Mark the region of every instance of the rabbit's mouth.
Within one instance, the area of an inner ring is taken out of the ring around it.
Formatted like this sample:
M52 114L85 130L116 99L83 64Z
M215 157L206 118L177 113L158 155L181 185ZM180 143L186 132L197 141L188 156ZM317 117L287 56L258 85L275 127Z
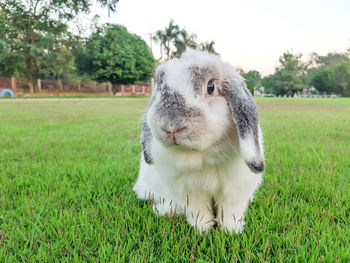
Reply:
M187 127L183 126L184 127L176 128L167 128L169 129L161 128L161 129L166 143L177 145L182 144L180 143L184 141L184 134L186 133Z
M161 130L158 134L158 139L162 144L164 147L179 150L199 150L194 145L194 141L192 140L191 131L186 127L182 127L182 128L171 131L162 129Z
M164 146L169 147L177 147L182 146L182 147L186 146L188 140L179 132L171 133L172 132L167 132L165 133L164 133L161 139L161 143L162 142Z
M201 150L196 148L195 147L184 144L176 143L167 143L169 144L163 143L164 146L169 150L175 151L178 152L197 152Z

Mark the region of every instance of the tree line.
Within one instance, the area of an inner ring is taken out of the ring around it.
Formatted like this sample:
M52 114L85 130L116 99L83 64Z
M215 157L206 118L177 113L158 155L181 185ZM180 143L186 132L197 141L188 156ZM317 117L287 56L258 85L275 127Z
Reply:
M350 49L349 49L343 53L329 53L323 56L313 53L308 61L304 62L301 54L294 54L288 51L282 54L279 59L279 66L276 68L274 73L264 77L261 76L259 72L254 70L247 72L241 71L242 75L245 77L248 88L253 92L254 87L263 86L266 93L270 93L279 96L292 96L296 93L301 92L305 89L315 88L316 89L312 92L324 94L336 94L348 97L350 96Z
M32 92L37 90L37 78L59 79L80 77L76 75L76 66L74 57L74 53L82 42L80 37L71 33L68 26L71 21L78 15L82 13L89 13L93 2L92 0L0 0L0 75L4 77L22 77L29 80L29 87ZM118 0L97 0L96 2L110 11L108 12L115 12Z
M99 25L97 16L92 20L91 32L88 37L82 37L81 31L73 33L69 26L79 14L90 12L93 0L0 0L0 76L25 78L29 80L29 89L34 92L37 90L37 79L47 79L77 81L84 81L95 80L99 82L109 82L117 84L149 83L155 67L160 62L171 57L178 56L188 47L202 49L214 53L214 41L197 44L195 35L189 33L177 25L171 20L168 26L163 30L158 30L154 35L153 40L159 44L162 50L165 50L166 57L161 57L159 61L155 59L149 47L141 37L131 33L122 25L110 24ZM96 0L100 5L107 8L109 12L115 12L118 0Z
M29 89L35 92L37 88L37 79L50 79L75 81L79 82L93 80L115 84L149 83L150 79L157 64L173 57L178 57L188 48L203 50L216 54L215 41L198 42L195 34L190 33L171 20L165 28L154 33L151 39L159 45L161 57L157 61L154 57L150 48L141 37L131 33L124 26L112 24L99 25L97 17L93 18L90 35L83 38L81 32L72 32L69 26L79 14L89 13L94 2L98 3L110 12L115 12L118 0L0 0L0 76L25 78L29 80ZM324 56L314 53L307 62L303 62L301 54L294 54L288 51L282 54L274 73L268 76L262 77L258 71L253 70L246 72L240 70L241 74L245 77L248 87L253 93L254 87L264 86L266 93L291 96L307 88L314 87L321 93L334 93L344 96L350 96L350 49L342 53L330 53Z

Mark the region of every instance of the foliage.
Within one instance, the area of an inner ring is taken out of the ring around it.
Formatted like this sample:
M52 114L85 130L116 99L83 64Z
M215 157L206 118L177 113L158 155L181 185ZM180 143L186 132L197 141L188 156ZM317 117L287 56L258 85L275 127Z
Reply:
M265 89L265 93L273 93L277 95L287 95L291 96L296 93L301 91L305 88L315 87L317 91L329 94L333 93L345 96L350 96L349 91L349 73L350 53L350 49L344 53L329 53L325 56L321 56L315 53L311 54L311 59L307 62L302 62L302 54L294 54L290 52L283 53L279 60L280 65L276 68L275 73L265 77L260 81ZM243 71L243 75L247 79L249 79Z
M15 75L27 78L31 81L35 91L36 88L37 78L46 74L60 78L68 71L74 70L73 57L69 48L70 35L68 31L68 23L77 14L83 12L88 13L93 0L38 0L34 1L30 0L0 0L0 31L1 39L0 45L4 53L0 53L0 73L4 75ZM102 6L107 6L109 10L114 11L118 0L98 0Z
M148 100L142 98L76 99L38 99L27 102L17 98L13 101L0 100L0 166L0 262L213 262L350 262L349 238L350 234L350 169L349 165L350 147L349 127L344 124L350 122L350 99L312 99L299 100L291 99L258 99L260 123L264 132L267 167L262 185L258 190L245 216L247 224L242 234L229 234L214 228L205 236L198 235L182 216L161 217L154 214L150 203L138 200L132 189L137 177L141 149L138 138L143 125L139 120Z
M147 45L139 36L129 33L124 26L108 24L100 28L87 40L86 44L81 50L81 52L76 51L77 59L76 61L80 74L91 74L92 78L100 82L108 81L112 83L127 84L131 84L137 81L142 81L149 80L155 66L155 62L151 52Z
M307 64L303 63L301 59L302 55L300 54L294 54L290 52L285 52L280 56L279 61L280 65L276 69L276 71L269 79L262 82L266 85L266 89L269 90L273 89L273 93L277 95L285 95L292 96L299 91L301 91L305 88L307 88L306 81Z
M213 54L218 54L215 49L214 47L215 43L214 41L206 41L199 44L199 50L206 51Z
M196 49L197 47L196 39L196 35L192 34L190 34L186 31L183 29L179 31L177 36L175 37L174 44L176 50L173 54L173 56L177 57L181 56L182 53L186 51L187 48Z
M80 13L88 13L94 1L90 0L0 0L0 75L6 77L23 77L31 80L30 89L36 91L37 78L81 80L85 78L116 83L132 83L136 81L144 81L148 79L154 66L154 60L144 42L138 37L117 26L113 30L111 25L99 28L93 35L86 40L69 32L69 22ZM314 85L320 92L335 93L345 96L350 96L348 76L348 63L350 63L350 49L343 53L329 53L325 55L312 54L309 62L303 62L301 54L286 52L281 55L278 66L273 74L262 79L258 72L253 70L243 74L247 81L248 88L252 91L255 85L262 84L266 93L274 93L278 95L291 95ZM164 30L158 30L153 38L160 46L162 60L178 57L188 48L203 50L216 54L214 41L206 41L198 44L196 34L189 33L171 20ZM109 12L115 12L118 0L96 0L100 5L107 8Z
M254 70L252 70L248 72L241 75L245 78L245 79L247 86L247 88L252 92L250 93L254 94L254 87L261 83L261 76L259 72Z
M153 39L157 43L160 45L161 60L164 60L163 54L165 51L165 59L167 60L174 57L178 57L188 48L201 50L206 51L210 53L217 54L214 47L215 43L214 41L199 43L199 45L196 41L196 35L188 33L185 29L179 27L179 25L175 24L174 20L170 20L169 25L163 30L157 30Z
M333 74L333 82L335 89L339 95L340 93L341 95L349 97L350 95L350 62L344 62L334 67Z
M16 56L12 51L11 53L11 48L8 43L2 40L0 40L0 75L4 77L10 77L15 76L16 71L18 67L18 65L24 64L24 57L18 56ZM2 18L0 16L0 24Z
M302 81L300 77L301 76L296 75L294 72L286 70L279 70L281 71L277 71L274 75L274 80L276 81L274 89L275 94L278 95L285 95L292 96L299 91L300 93L304 88L308 88L307 87Z
M169 24L164 30L164 31L160 30L156 31L154 38L155 42L160 44L160 47L161 57L163 57L163 51L164 49L166 55L166 59L173 57L173 51L175 43L174 43L177 39L181 31L178 25L174 24L174 20L170 20Z
M269 75L262 78L261 83L264 88L264 92L267 94L275 94L275 90L277 89L277 83L274 78L274 75Z
M331 93L333 90L333 71L331 70L320 70L322 71L318 71L313 78L311 84L318 90L322 92L329 93Z
M280 65L276 68L276 71L280 71L283 70L291 72L293 72L297 75L301 75L305 73L307 68L306 64L302 62L301 57L302 59L302 54L294 54L288 51L286 52L285 52L279 57L279 61Z
M315 55L314 59L318 69L329 69L333 68L338 65L344 62L350 61L350 59L349 54L345 53L329 53L325 56L320 56L316 54Z
M318 56L316 53L313 58L314 62L314 66L308 70L308 79L310 79L310 84L322 92L339 94L343 96L350 96L349 92L348 71L348 66L350 62L350 55L348 51L344 53L329 53L325 56Z

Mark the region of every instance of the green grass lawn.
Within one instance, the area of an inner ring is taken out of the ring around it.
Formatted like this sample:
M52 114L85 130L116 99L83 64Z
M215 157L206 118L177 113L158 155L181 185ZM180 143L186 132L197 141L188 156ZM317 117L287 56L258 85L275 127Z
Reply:
M258 99L261 125L264 132L267 163L264 181L246 214L246 227L241 235L232 235L213 229L208 235L200 236L188 225L183 217L159 217L154 214L149 203L138 200L132 190L137 175L141 148L138 139L141 128L141 117L148 100L141 98L75 98L63 99L54 98L50 99L0 99L0 262L122 262L126 261L139 262L266 262L350 262L350 99Z

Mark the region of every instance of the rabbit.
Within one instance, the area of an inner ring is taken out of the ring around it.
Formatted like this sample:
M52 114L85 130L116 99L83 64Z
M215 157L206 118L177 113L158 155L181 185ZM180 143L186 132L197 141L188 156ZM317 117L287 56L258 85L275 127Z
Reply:
M262 182L262 173L265 168L262 131L259 124L257 107L242 77L228 63L222 62L219 56L202 51L188 50L181 57L169 60L158 66L155 73L153 92L146 109L141 137L142 151L138 179L133 189L141 200L152 199L154 211L162 216L168 214L184 214L188 223L201 232L208 232L213 225L230 233L243 231L244 223L244 214L256 190Z

